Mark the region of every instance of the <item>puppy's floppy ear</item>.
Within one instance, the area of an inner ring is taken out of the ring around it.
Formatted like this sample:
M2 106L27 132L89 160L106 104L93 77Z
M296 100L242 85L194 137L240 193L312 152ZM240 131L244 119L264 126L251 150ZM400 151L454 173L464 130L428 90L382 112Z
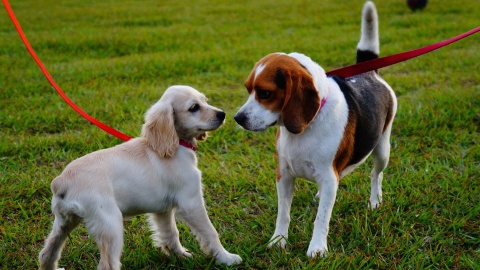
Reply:
M282 119L285 126L289 132L296 134L302 133L307 126L312 122L320 107L320 99L312 77L306 70L291 69L282 71L285 78L285 86L286 92L284 104L281 113ZM276 80L280 80L279 76L277 73Z
M176 132L174 124L174 110L170 103L157 103L148 110L145 116L145 123L142 128L142 135L146 138L148 145L162 157L173 157L179 148L179 138Z

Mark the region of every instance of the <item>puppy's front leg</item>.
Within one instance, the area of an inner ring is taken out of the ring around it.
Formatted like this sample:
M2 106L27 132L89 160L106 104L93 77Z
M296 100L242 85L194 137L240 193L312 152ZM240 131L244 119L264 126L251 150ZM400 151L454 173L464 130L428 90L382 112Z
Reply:
M171 209L167 211L162 213L153 213L149 215L149 221L151 229L153 233L152 236L155 246L159 247L163 252L169 255L171 251L181 257L192 257L191 253L181 245L179 238L179 233L175 221L175 209Z
M276 245L282 248L285 248L288 235L288 231L290 220L290 212L293 195L294 181L296 180L290 176L282 176L276 183L277 192L278 200L278 212L275 231L272 237L268 246L271 247Z
M177 213L178 217L185 221L199 241L202 249L206 253L215 257L218 262L229 265L236 264L240 264L242 261L241 257L235 254L230 253L223 248L216 230L208 217L203 198L200 195L194 198L190 198L188 204L179 206Z
M315 221L313 234L307 253L308 257L325 256L328 251L327 242L327 237L329 229L329 224L334 204L338 187L338 181L335 173L334 173L332 169L327 171L319 177L315 179L319 188L320 200Z

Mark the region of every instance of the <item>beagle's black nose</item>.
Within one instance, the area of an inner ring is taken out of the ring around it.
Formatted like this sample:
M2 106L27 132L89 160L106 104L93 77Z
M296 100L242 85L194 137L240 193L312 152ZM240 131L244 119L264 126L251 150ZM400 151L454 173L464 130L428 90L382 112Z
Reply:
M219 120L223 121L224 120L226 116L225 112L221 111L220 111L218 112L217 112L216 116Z
M234 119L239 125L243 126L247 118L245 114L243 113L237 113L234 118Z

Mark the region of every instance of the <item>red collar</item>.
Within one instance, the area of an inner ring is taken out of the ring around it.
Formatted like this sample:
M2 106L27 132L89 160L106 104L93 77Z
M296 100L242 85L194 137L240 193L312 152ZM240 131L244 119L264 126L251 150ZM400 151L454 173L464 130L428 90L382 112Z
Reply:
M190 149L194 151L198 150L197 149L197 146L195 146L189 142L185 140L181 139L180 138L179 143L180 145Z

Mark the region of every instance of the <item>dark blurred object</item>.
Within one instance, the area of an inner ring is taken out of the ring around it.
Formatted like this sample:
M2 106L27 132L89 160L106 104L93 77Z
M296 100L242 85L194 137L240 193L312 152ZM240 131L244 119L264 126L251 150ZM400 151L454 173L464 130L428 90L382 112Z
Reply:
M425 7L427 4L428 0L407 0L407 4L412 11L425 8Z

